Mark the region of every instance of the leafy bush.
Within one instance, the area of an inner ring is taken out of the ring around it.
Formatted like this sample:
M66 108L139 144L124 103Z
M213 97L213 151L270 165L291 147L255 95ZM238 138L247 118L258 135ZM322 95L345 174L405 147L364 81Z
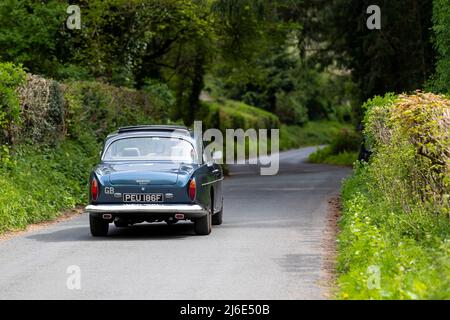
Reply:
M447 0L433 0L433 26L434 36L433 38L434 46L438 54L438 57L436 65L436 73L428 85L430 89L436 92L446 93L450 93L450 28L448 27L450 24L450 6Z
M341 165L350 166L354 164L358 157L358 153L353 151L354 152L348 151L344 151L337 153L333 153L330 147L326 147L321 149L320 149L310 155L308 159L310 163L319 163L335 165Z
M153 97L144 92L126 88L117 87L97 82L92 82L81 81L68 83L63 86L64 97L67 103L66 116L66 129L69 137L86 142L90 139L97 141L102 141L106 135L115 130L121 126L141 124L151 124L160 123L164 117L166 106L158 100L158 106L153 105Z
M20 121L20 109L19 98L17 92L18 87L24 83L25 79L25 73L20 66L18 67L10 63L0 63L0 144L9 142L13 139L12 132L14 124L18 124Z
M21 111L20 115L21 121L17 129L15 140L19 142L40 143L53 144L62 139L64 126L64 114L65 104L60 85L55 81L45 79L35 75L27 74L25 83L19 87L18 92L20 100L20 107Z
M249 129L278 129L280 125L278 117L271 113L255 107L246 104L242 102L230 100L219 99L215 101L202 101L201 108L196 117L202 120L204 130L211 128L216 128L225 133L226 129L242 129L245 131ZM250 139L245 139L245 157L247 157L251 154L256 154L258 150L260 141L250 141ZM238 148L238 144L234 144L235 150ZM262 143L267 143L270 141L265 141Z
M358 155L361 145L361 138L360 134L349 128L343 128L334 136L329 145L323 148L316 151L309 156L309 161L313 163L323 163L339 165L352 165L357 159Z
M450 299L450 242L449 199L450 189L449 154L450 101L441 96L430 94L419 93L410 96L389 94L372 99L366 103L365 129L366 139L373 153L370 163L357 165L355 176L347 180L343 189L343 217L340 224L342 231L339 237L339 298L364 299ZM366 284L373 279L373 265L380 270L380 286L373 287Z
M0 2L0 49L0 60L23 64L27 69L39 74L54 75L58 68L60 58L66 58L71 55L67 32L63 27L67 16L66 12L67 6L67 2L58 0L36 1L32 0L9 0Z
M308 111L306 107L301 103L301 99L294 94L296 93L288 93L282 92L276 95L277 99L275 112L283 123L287 124L296 125L301 125L305 124L308 120Z
M213 128L217 128L225 132L226 129L236 129L240 128L245 130L250 128L259 129L274 129L279 128L280 124L278 117L271 113L255 107L253 107L241 102L230 100L216 100L218 101L208 102L204 101L202 104L202 108L197 115L197 118L203 120L206 127Z
M344 152L355 152L359 151L361 144L361 138L360 134L348 128L343 128L345 129L340 130L338 134L335 137L330 144L330 149L333 154L338 154Z
M56 82L52 80L48 80L41 77L25 73L21 66L15 66L9 63L0 64L0 72L2 81L0 81L0 96L2 101L0 112L0 127L3 127L3 134L0 132L0 141L16 144L25 142L36 143L54 143L60 139L63 135L65 104L60 85Z
M351 128L349 124L346 124L335 121L325 121L309 121L303 126L293 126L281 125L280 132L280 150L286 150L306 146L313 146L329 144L333 141L334 137L344 128L349 129Z
M150 97L152 98L152 101L156 108L158 108L163 112L162 116L167 120L169 120L169 116L171 115L173 107L176 101L175 94L172 90L170 90L167 84L161 83L159 81L150 79L146 81L145 85L142 90Z
M367 111L365 119L365 132L369 146L375 154L372 161L372 167L377 167L382 172L389 172L390 176L395 176L399 179L379 179L378 187L383 192L392 195L388 190L397 190L403 193L404 198L401 202L403 211L408 212L419 205L425 210L450 214L450 201L450 105L450 101L444 97L432 94L417 93L416 95L410 96L403 95L396 97L390 94L385 97L372 100L366 105ZM394 197L393 202L399 200Z

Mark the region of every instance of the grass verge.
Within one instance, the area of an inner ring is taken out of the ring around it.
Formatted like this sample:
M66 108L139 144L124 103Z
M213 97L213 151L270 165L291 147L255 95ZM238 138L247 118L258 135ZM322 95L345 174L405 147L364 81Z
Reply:
M341 230L338 240L338 281L339 291L336 298L345 299L450 299L450 222L447 216L441 215L432 216L427 213L412 212L407 215L403 212L395 211L387 199L372 191L371 186L374 182L371 175L368 171L368 165L362 166L357 163L355 175L347 180L344 184L342 195L343 205L342 217L339 224Z
M351 166L357 160L359 151L361 144L361 135L351 128L343 127L341 129L334 133L328 146L318 150L309 156L309 161L313 163L323 163L335 165L344 165Z
M331 147L328 146L324 148L316 151L309 156L309 161L312 163L321 163L335 165L351 166L357 160L358 156L358 152L352 151L343 151L337 154L334 154Z
M24 145L18 147L14 150L14 154L10 156L7 166L0 167L0 215L0 234L10 231L22 229L33 223L52 220L59 216L63 210L73 208L77 205L85 203L87 198L87 178L96 158L83 149L79 144L66 139L63 143L53 148L49 147Z

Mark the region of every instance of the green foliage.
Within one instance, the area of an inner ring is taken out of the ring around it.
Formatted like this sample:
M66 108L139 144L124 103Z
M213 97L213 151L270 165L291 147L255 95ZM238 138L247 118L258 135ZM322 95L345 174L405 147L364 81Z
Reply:
M175 94L176 102L170 111L172 118L190 125L201 107L198 97L204 85L203 77L209 72L222 96L276 113L282 120L291 119L290 125L305 123L304 111L308 110L308 119L349 120L349 107L360 92L363 98L389 91L399 92L418 89L433 71L433 52L430 42L432 1L403 0L382 3L383 21L383 32L367 30L365 25L368 0L304 0L295 2L280 0L220 0L202 1L180 0L81 0L82 26L81 30L68 30L65 25L67 1L4 0L0 5L0 60L23 64L27 71L58 79L83 80L96 80L120 86L143 88L147 79L157 79L168 86ZM443 0L435 0L434 29L436 36L435 46L440 56L436 86L440 91L446 84L447 30L448 3Z
M343 203L343 215L339 224L341 230L338 240L339 253L338 262L338 279L339 291L337 297L341 299L449 299L450 273L450 225L448 218L414 212L407 214L386 199L386 195L373 190L372 186L379 178L388 179L397 179L388 172L372 169L367 165L356 165L356 174L345 182L342 195ZM400 202L402 196L401 189L388 192ZM373 266L380 269L379 287L373 284L378 282L372 270Z
M258 55L248 62L241 65L234 62L219 61L212 69L211 75L207 77L206 90L210 92L212 96L229 98L242 101L246 103L272 112L279 116L280 120L288 124L301 125L310 119L315 120L325 119L327 120L352 121L351 106L354 100L355 86L348 75L321 69L311 63L300 60L296 47L299 44L294 41L278 41L275 45L268 39L269 44L258 48Z
M337 70L328 70L324 71L310 65L310 62L304 62L298 64L288 75L294 85L292 94L296 97L297 103L302 105L306 108L309 119L314 120L326 119L327 120L336 120L346 122L352 121L351 106L353 102L354 86L349 76L344 74L341 75Z
M61 85L55 81L28 74L25 80L25 74L22 69L15 67L11 64L2 64L0 70L0 96L2 100L1 110L4 131L9 135L3 134L3 141L9 136L9 141L15 144L24 143L52 145L63 139L65 134L74 139L85 139L89 141L93 136L95 141L101 141L106 135L120 126L138 124L168 122L168 111L174 103L174 97L166 85L153 83L149 83L143 91L132 89L116 87L98 82L76 81Z
M346 152L351 151L356 152L360 150L361 144L361 135L353 130L345 128L340 130L338 134L335 136L330 144L330 151L334 154L338 154L342 152Z
M235 129L240 128L245 130L250 128L259 129L274 129L279 128L280 124L278 118L273 114L255 107L253 107L241 102L229 100L218 100L211 102L202 101L202 109L199 111L198 116L204 123L206 127L213 128L217 128L225 132L226 129Z
M365 115L363 121L365 125L365 130L366 146L368 149L372 149L374 144L378 141L382 143L386 142L385 137L387 134L387 130L390 125L387 120L388 120L388 115L393 104L394 104L398 97L395 93L387 93L383 96L376 96L369 100L363 104L362 108L365 112Z
M82 15L82 26L80 30L68 30L65 25L67 2L62 0L34 1L6 0L0 6L0 47L4 48L0 54L0 59L24 64L27 71L59 79L98 81L125 87L144 88L148 79L154 79L168 86L168 91L173 92L176 99L167 115L174 120L183 120L185 124L190 125L201 108L199 96L204 86L204 76L209 71L220 85L220 95L277 113L292 124L302 124L306 121L305 110L312 119L341 119L347 117L349 100L346 92L339 85L348 82L326 70L313 59L307 59L303 51L307 43L303 37L297 36L298 31L309 39L313 34L299 29L311 22L309 18L301 22L288 13L290 9L297 12L304 10L317 14L320 6L308 0L294 6L283 1L233 1L149 0L79 1Z
M62 85L54 81L31 75L27 75L27 81L20 86L19 90L12 90L19 82L9 74L4 74L0 94L10 93L15 95L19 112L18 125L14 126L14 137L12 146L1 145L0 152L0 233L10 230L23 228L28 224L53 219L65 209L72 208L76 205L86 203L87 180L90 171L97 160L102 141L106 135L121 126L140 124L151 124L165 122L167 104L174 101L166 87L151 84L148 93L126 88L120 88L96 82L72 82Z
M11 63L0 63L0 144L11 142L13 126L15 124L19 124L20 120L20 111L19 98L17 92L19 86L24 83L25 77L25 73L22 68L16 66Z
M337 61L342 65L352 71L352 77L359 88L362 101L391 91L399 93L423 88L426 81L433 72L433 59L434 51L431 43L432 17L433 0L408 0L384 1L378 4L381 10L381 30L368 30L365 22L369 16L366 11L369 6L375 4L370 0L338 0L329 2L322 9L317 19L328 28L326 46L334 52ZM362 110L358 109L358 121L362 115ZM328 50L323 50L323 55L327 58Z
M267 43L265 42L258 46L258 50L252 50L252 59L247 59L242 62L234 59L230 61L221 59L213 65L210 76L206 84L207 90L210 90L213 96L231 98L229 99L239 100L251 105L273 112L276 106L276 94L281 91L287 91L292 90L293 86L292 80L288 74L289 70L295 66L296 61L294 55L289 53L286 49L287 44L284 42L272 42L273 39L266 39Z
M67 1L59 0L38 1L30 0L5 0L0 3L0 60L23 64L30 72L60 79L85 80L99 79L122 86L142 87L146 78L164 78L165 71L179 71L191 62L191 52L185 49L198 41L208 41L211 25L208 14L209 6L202 2L186 0L115 0L111 1L93 0L83 0L76 3L81 7L82 25L80 30L68 30L65 24L68 16L66 10L68 5Z
M289 125L301 125L305 124L308 120L308 109L302 103L301 98L296 95L296 92L292 93L279 92L276 97L276 107L275 112L279 117L282 122Z
M0 167L9 168L10 168L14 167L16 163L14 159L11 156L11 151L9 146L5 144L2 144L0 150Z
M37 145L16 147L12 156L13 166L0 166L0 204L0 234L6 231L24 228L29 224L53 219L59 215L62 210L72 208L76 205L85 203L87 196L87 178L97 156L88 153L77 143L70 141L66 141L62 144L51 148Z
M214 27L220 40L218 43L222 52L226 59L250 60L254 52L255 46L260 45L260 41L264 36L263 30L266 26L266 19L271 12L270 8L269 1L265 0L216 0L212 2L211 11L214 23Z
M287 150L307 146L314 146L323 145L331 143L336 135L344 128L351 129L350 125L341 123L336 121L311 121L302 126L293 126L281 125L280 130L280 150Z
M188 61L181 67L175 80L176 86L176 104L171 117L176 120L183 120L186 125L190 126L194 121L196 115L200 108L200 95L204 85L204 81L203 79L205 72L204 64L206 63L207 57L205 50L206 45L205 38L193 44L188 48L184 49L188 52Z
M59 0L40 1L28 0L5 0L0 2L0 49L0 60L13 62L17 64L22 64L27 68L37 74L54 75L59 66L60 61L70 52L64 50L64 44L60 43L61 39L61 30L64 25L67 16L66 14L67 2Z
M151 96L144 92L133 89L125 88L121 88L97 82L85 82L73 82L67 83L64 87L64 96L67 104L66 119L67 133L70 138L88 142L90 140L101 141L111 132L122 126L141 124L151 124L160 123L164 118L166 106L160 96ZM155 98L157 104L152 104Z
M386 192L393 190L401 191L404 197L401 202L402 209L407 212L418 205L422 206L425 211L439 212L449 214L450 174L449 170L450 156L450 119L450 101L444 97L431 94L418 93L412 96L402 95L398 97L388 93L384 98L379 97L367 103L367 114L365 118L365 133L369 144L375 155L372 161L373 166L380 166L379 170L388 170L392 176L398 176L400 180L390 180L380 179L380 188ZM398 162L392 162L388 159L398 159Z
M152 98L155 105L160 108L167 108L169 109L173 107L176 101L173 91L167 85L156 80L151 79L146 81L144 87L141 89Z
M361 145L361 137L358 133L353 130L346 128L344 128L334 137L329 145L323 148L318 150L314 153L309 156L309 161L313 163L323 163L339 165L352 165L357 159L358 155Z
M55 78L60 79L70 79L70 81L93 81L95 80L92 74L90 73L88 68L84 66L78 65L74 63L66 63L57 69L56 72Z
M60 84L53 80L48 80L38 76L27 74L26 81L18 90L21 105L20 124L16 129L14 140L20 142L54 144L63 138L64 124L65 103Z
M203 101L201 110L198 115L198 119L203 121L204 129L213 128L218 128L224 132L227 129L232 128L236 129L239 128L246 130L251 128L258 129L280 129L280 150L286 150L309 146L314 146L328 144L333 141L333 139L342 130L349 130L352 126L335 121L311 121L302 126L280 124L277 116L269 112L245 104L237 101L220 99L215 101Z
M366 103L365 132L373 153L370 162L357 165L355 176L347 180L343 189L343 215L339 240L339 298L362 299L449 299L450 273L450 232L449 211L450 177L449 166L450 144L449 129L450 101L441 96L418 93L412 96L387 94L383 97L377 97ZM381 272L381 286L377 289L367 285L371 266L377 266Z
M436 92L446 93L450 93L450 27L449 29L450 21L450 3L445 0L433 0L433 23L434 39L433 37L434 46L438 54L436 68L436 72L429 84L429 88Z
M275 115L263 110L236 101L219 99L213 102L202 102L202 109L199 114L199 119L203 120L204 129L211 128L218 128L222 130L229 128L241 128L245 130L252 128L259 129L263 128L270 129L280 129L280 150L286 150L309 146L314 146L328 144L333 141L333 138L343 130L350 130L352 126L335 121L309 121L304 126L300 126L280 124L278 119ZM246 148L256 148L258 147L250 143Z
M198 43L207 42L209 38L210 28L209 17L206 13L207 7L201 2L186 0L136 0L132 1L124 0L104 1L98 0L90 1L85 0L80 3L83 14L83 28L78 32L68 34L69 46L78 49L70 62L86 68L91 75L116 85L141 88L148 78L158 78L167 83L176 75L176 79L182 79L186 75L191 76L186 71L192 67L194 58L198 52L197 47ZM172 84L172 89L176 88L176 81ZM200 54L206 54L200 50Z
M336 154L331 151L329 147L327 147L318 150L310 155L308 159L310 163L318 163L334 165L348 166L352 166L358 158L358 152L350 151L343 151Z

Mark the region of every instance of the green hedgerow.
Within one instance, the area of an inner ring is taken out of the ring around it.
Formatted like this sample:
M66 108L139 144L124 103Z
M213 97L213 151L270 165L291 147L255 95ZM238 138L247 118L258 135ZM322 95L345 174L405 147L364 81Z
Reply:
M342 191L343 208L339 238L338 297L345 299L450 299L450 222L449 217L450 171L450 101L443 96L417 92L413 95L388 95L370 100L366 105L365 128L366 140L373 153L369 163L357 163L354 176L346 180Z

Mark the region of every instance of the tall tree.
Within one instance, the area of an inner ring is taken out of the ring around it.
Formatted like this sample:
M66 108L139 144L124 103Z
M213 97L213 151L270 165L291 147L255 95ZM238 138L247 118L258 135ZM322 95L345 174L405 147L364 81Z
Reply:
M433 50L430 39L430 31L432 24L432 0L413 0L379 1L382 25L380 30L369 30L365 24L369 16L366 12L367 8L374 3L370 0L333 0L326 11L330 18L324 21L330 21L330 36L329 43L330 47L337 55L341 64L351 70L355 81L359 84L361 91L361 98L364 100L378 94L383 94L390 91L400 92L421 89L433 70Z
M56 70L65 58L59 54L57 39L60 38L66 16L67 3L52 0L45 4L40 1L28 0L2 0L0 3L0 60L21 63L29 70L35 73L50 75L55 75L55 68Z
M436 65L436 73L433 77L431 84L432 89L438 92L450 93L450 2L446 0L433 0L433 17L434 45L438 54Z

